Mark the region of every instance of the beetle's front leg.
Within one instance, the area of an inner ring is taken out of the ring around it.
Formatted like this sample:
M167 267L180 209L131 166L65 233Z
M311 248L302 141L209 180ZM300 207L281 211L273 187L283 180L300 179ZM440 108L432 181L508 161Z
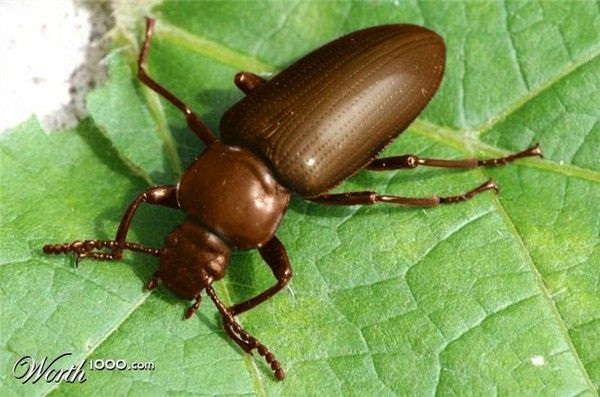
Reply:
M253 73L243 71L236 74L234 78L234 83L240 90L246 94L248 94L257 87L267 81L263 78Z
M230 310L226 308L216 294L214 290L211 286L207 286L206 291L222 316L226 332L231 339L235 342L245 351L250 354L253 349L257 350L259 355L263 356L273 371L275 376L279 380L283 380L285 377L285 373L279 362L274 355L268 348L257 339L244 330L236 321Z
M238 304L232 306L227 310L233 315L237 315L250 309L265 301L284 288L292 277L292 268L284 246L277 237L274 237L262 247L258 249L262 257L271 269L277 281L275 285L254 297Z

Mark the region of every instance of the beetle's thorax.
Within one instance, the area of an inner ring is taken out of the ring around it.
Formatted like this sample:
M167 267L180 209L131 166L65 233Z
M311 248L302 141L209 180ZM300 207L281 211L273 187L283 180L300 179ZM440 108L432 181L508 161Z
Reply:
M177 197L180 207L187 213L190 220L202 225L208 230L217 235L234 248L253 248L262 246L273 236L288 205L290 192L277 181L267 166L255 155L248 150L240 147L229 146L216 142L206 149L185 172L178 186Z
M174 229L167 237L164 245L159 254L160 262L157 276L161 279L170 290L185 298L191 299L203 289L224 276L228 264L230 248L223 240L189 218L186 222Z

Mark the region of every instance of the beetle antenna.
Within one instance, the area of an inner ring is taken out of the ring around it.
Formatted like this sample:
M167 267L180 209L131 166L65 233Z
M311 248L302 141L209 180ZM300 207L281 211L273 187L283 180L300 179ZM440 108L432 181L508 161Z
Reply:
M222 316L226 326L229 326L239 337L244 345L249 347L248 348L247 352L250 353L252 349L257 349L259 355L263 356L273 371L275 376L279 380L283 380L285 377L285 373L279 362L267 347L243 329L237 322L230 312L220 300L211 286L206 286L206 292L212 300Z
M71 243L59 244L48 244L43 246L43 252L47 254L66 254L72 252L76 253L76 264L83 258L92 258L98 260L117 260L121 258L121 250L129 250L155 256L159 256L160 250L142 245L137 243L112 240L88 240L84 241L75 241ZM90 252L96 249L100 249L107 248L111 250L111 253L101 252Z
M138 77L145 85L170 102L181 111L185 114L188 125L197 136L208 146L217 140L213 133L199 116L195 113L180 99L148 75L146 68L146 63L154 28L155 20L148 17L146 19L146 27L145 36L138 60Z

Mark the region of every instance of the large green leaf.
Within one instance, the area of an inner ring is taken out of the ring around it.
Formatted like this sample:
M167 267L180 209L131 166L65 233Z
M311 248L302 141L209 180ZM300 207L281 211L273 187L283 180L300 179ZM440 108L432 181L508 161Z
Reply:
M125 206L146 183L172 183L202 147L173 108L136 82L134 65L142 23L130 7L117 9L119 24L111 60L111 81L88 98L92 119L72 132L45 136L33 119L2 138L1 213L2 388L12 394L46 393L61 394L293 394L510 394L595 395L600 385L600 10L597 2L393 2L327 3L305 2L217 3L184 2L160 3L151 10L158 21L149 61L151 74L190 104L216 132L220 115L241 96L231 81L239 69L271 74L313 48L341 34L364 26L393 22L421 23L439 32L447 43L447 72L439 93L420 119L387 150L386 154L413 153L442 158L500 155L540 141L547 160L526 159L503 168L465 171L431 169L359 174L340 187L340 191L369 190L402 195L459 194L492 176L502 185L501 195L485 194L459 205L417 210L387 206L338 208L322 207L295 197L278 234L286 246L295 271L290 288L240 318L242 324L275 352L289 374L285 381L278 384L260 358L250 358L225 338L214 308L206 301L195 318L181 322L186 303L162 287L150 295L141 288L157 266L154 259L130 254L120 263L84 262L75 270L69 257L46 257L39 252L43 243L112 236ZM86 384L20 384L12 375L12 366L21 355L51 356L70 351L72 364L84 358L124 358L131 361L155 361L155 371L88 371ZM228 275L217 290L233 303L271 286L272 276L255 251L235 254ZM157 247L182 215L166 209L143 208L136 219L129 239Z

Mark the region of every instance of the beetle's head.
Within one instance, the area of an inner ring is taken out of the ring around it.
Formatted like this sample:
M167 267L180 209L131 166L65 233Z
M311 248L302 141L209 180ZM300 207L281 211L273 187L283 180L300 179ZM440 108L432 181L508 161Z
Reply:
M184 224L173 230L166 238L165 245L160 252L160 262L157 276L164 282L167 287L177 294L185 298L192 299L204 289L224 276L228 263L230 250L229 246L218 237L191 220L187 220Z

